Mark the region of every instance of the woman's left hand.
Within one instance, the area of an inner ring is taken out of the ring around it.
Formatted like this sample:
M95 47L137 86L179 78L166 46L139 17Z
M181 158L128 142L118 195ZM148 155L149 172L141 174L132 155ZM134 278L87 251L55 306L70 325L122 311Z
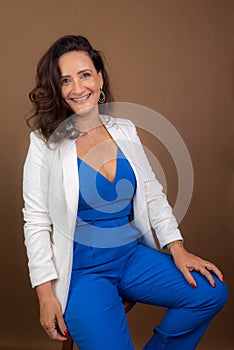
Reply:
M170 247L170 251L173 257L176 267L181 271L185 278L191 286L195 288L197 285L191 273L192 270L198 271L207 278L211 286L215 287L216 285L215 281L210 272L212 272L222 281L224 281L223 276L220 270L212 263L186 251L182 244L181 245L179 241L178 244L174 244Z

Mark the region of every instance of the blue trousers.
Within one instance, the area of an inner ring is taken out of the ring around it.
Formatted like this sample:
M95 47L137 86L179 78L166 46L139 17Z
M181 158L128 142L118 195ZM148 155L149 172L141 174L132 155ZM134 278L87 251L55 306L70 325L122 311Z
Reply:
M122 298L148 304L164 307L168 309L161 323L154 328L153 336L143 348L145 350L191 350L195 348L212 318L225 304L227 297L227 289L225 283L221 282L214 276L217 288L213 288L205 278L197 272L192 272L197 282L197 288L192 288L175 265L171 256L165 253L148 248L135 241L124 246L113 248L94 248L77 244L74 250L74 260L68 299L64 317L70 334L76 343L80 350L132 350L133 346L130 336L124 308L122 302Z

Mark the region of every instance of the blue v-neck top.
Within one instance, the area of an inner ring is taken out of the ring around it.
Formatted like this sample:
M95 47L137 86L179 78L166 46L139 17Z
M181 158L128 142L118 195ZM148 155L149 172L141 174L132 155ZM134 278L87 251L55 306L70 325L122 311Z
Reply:
M93 247L112 247L126 244L138 238L139 236L139 231L131 226L131 219L133 218L132 207L132 201L136 188L136 180L134 172L129 162L118 146L117 153L116 174L113 182L109 180L104 176L79 158L77 158L78 162L79 176L79 198L75 236L75 241Z

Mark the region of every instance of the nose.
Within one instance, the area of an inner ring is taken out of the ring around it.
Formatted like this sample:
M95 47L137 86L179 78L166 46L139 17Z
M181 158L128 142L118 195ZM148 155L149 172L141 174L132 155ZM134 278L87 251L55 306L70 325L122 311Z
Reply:
M82 82L78 79L74 79L72 86L72 92L78 95L82 94L82 92L83 92L85 88Z

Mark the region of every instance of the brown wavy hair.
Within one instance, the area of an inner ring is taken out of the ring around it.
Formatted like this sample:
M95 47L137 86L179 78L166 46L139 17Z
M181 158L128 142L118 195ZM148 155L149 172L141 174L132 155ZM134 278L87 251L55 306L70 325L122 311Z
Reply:
M33 105L33 109L26 117L27 125L33 130L37 130L43 138L47 141L55 129L66 119L74 113L62 98L61 91L60 77L61 73L58 64L58 60L61 55L71 51L82 51L87 52L97 71L102 73L103 81L103 90L105 94L105 101L108 109L108 103L115 101L111 92L108 74L104 65L103 53L94 49L86 38L82 36L68 35L62 37L52 44L51 46L41 58L38 62L36 76L36 85L29 94L29 98Z

